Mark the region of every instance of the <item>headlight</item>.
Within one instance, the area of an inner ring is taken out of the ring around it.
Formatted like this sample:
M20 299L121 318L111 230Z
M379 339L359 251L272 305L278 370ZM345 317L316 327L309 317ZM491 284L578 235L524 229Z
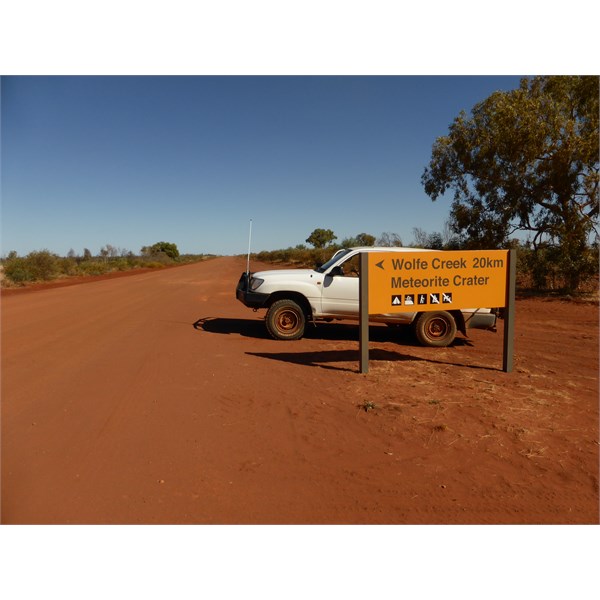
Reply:
M264 280L260 278L251 277L250 279L249 288L252 291L254 291L260 287Z

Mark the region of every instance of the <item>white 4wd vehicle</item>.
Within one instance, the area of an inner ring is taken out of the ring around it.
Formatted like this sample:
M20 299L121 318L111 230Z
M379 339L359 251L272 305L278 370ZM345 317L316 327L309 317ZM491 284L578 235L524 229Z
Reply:
M293 340L303 337L307 321L359 320L359 256L361 252L427 252L428 250L411 248L361 247L340 250L327 262L316 269L273 270L242 274L236 289L236 298L252 309L267 308L266 326L269 333L274 339ZM495 329L496 315L490 308L474 308L470 309L430 312L412 312L369 315L369 322L381 322L390 325L411 325L418 341L425 346L443 347L452 343L458 330L465 335L468 328Z

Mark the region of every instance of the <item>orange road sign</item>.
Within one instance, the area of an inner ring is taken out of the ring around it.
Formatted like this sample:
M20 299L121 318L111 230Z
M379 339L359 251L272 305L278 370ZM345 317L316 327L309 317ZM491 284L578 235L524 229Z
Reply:
M481 251L437 251L381 252L368 253L368 314L382 314L398 312L419 312L424 311L505 307L506 301L508 250L485 250Z

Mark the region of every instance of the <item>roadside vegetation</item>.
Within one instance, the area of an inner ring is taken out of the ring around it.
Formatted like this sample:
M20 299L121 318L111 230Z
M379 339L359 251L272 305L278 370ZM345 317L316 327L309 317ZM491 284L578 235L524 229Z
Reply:
M206 260L212 255L180 254L176 244L167 242L158 242L150 246L144 246L137 255L130 251L107 244L95 255L86 247L80 255L71 249L66 256L60 256L46 249L33 251L24 256L20 256L14 251L9 252L1 261L2 271L2 287L22 286L32 283L50 281L62 278L103 275L109 273L144 268L156 269Z
M338 249L358 246L402 246L402 239L395 233L384 233L378 238L366 233L361 233L353 237L345 238L338 243L333 242L338 238L331 229L315 229L306 240L306 244L312 244L312 249L305 244L301 244L283 249L270 251L262 251L251 255L252 258L263 262L280 263L300 268L312 268L327 262Z

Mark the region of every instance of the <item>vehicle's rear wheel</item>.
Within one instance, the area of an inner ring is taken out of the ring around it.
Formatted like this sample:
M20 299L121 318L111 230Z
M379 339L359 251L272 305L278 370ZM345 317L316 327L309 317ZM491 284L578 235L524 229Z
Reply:
M443 311L438 312L424 312L417 318L413 326L415 335L418 341L424 346L437 347L444 347L449 345L455 338L457 331L456 323L453 317L450 313Z
M266 326L269 333L273 338L283 340L295 340L301 338L304 334L306 318L302 309L295 301L284 299L273 303L269 309L266 316Z

